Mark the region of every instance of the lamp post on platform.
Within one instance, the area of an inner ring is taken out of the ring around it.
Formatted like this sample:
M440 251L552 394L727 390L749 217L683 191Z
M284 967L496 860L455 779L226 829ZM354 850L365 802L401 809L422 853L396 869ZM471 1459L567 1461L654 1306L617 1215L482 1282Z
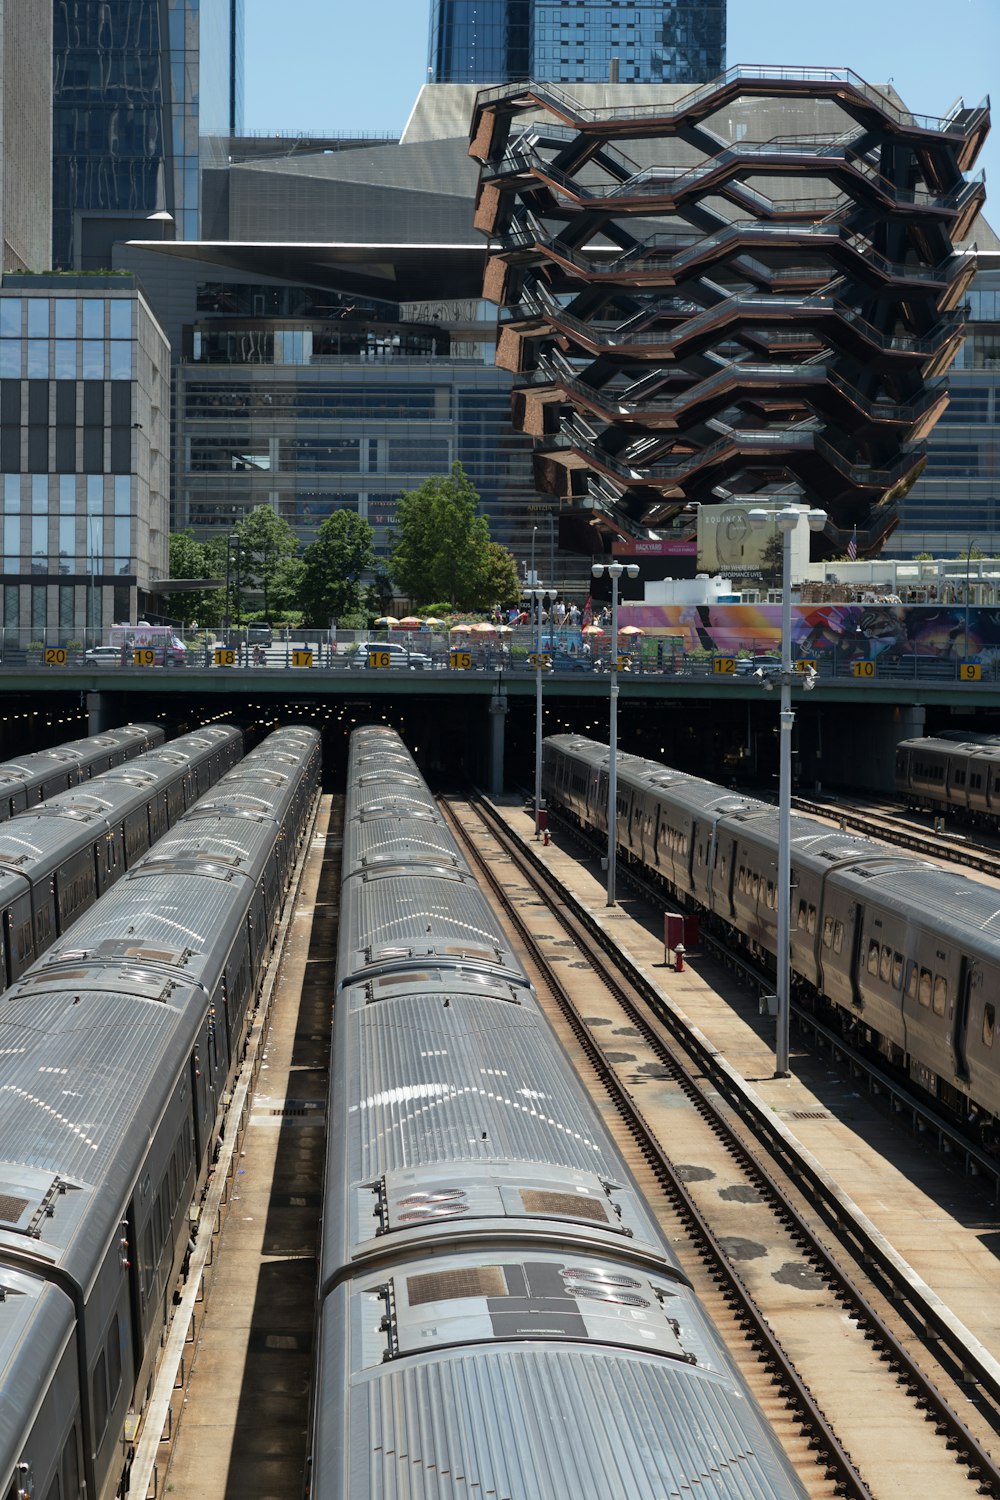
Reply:
M791 689L793 678L797 677L808 690L814 686L814 673L795 674L792 667L791 614L792 535L803 516L812 532L822 531L827 521L827 513L818 509L802 510L794 506L786 506L774 517L782 535L782 579L781 666L776 674L759 672L764 687L772 691L774 675L780 678L779 810L778 903L776 970L778 1009L777 1016L775 1077L789 1077L790 983L790 915L791 893L790 848L791 834L791 750L794 715L791 706ZM748 513L751 526L765 525L773 513L757 507Z
M610 704L608 805L607 812L608 835L607 874L607 907L615 906L617 791L617 726L618 688L617 672L618 652L618 596L619 581L624 572L632 579L638 577L639 569L636 564L609 563L592 565L592 576L599 579L606 573L611 580L612 587Z

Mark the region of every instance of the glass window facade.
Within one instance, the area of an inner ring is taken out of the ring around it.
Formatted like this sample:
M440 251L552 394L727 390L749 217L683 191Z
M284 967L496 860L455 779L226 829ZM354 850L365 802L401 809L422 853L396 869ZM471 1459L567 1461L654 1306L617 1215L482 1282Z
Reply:
M619 81L637 83L699 83L720 74L725 68L725 0L560 0L434 0L431 16L430 75L434 82L496 83L531 78L563 83L608 81L612 60L617 62Z
M196 238L199 231L199 156L202 139L242 130L243 0L104 0L101 5L57 5L54 9L53 64L53 263L57 269L83 268L93 254L106 266L100 233L89 252L79 219L141 220L163 210L173 216L176 238Z
M900 505L900 523L886 550L893 556L926 551L946 555L964 550L969 544L993 554L1000 546L1000 254L981 254L979 271L966 298L968 329L965 343L948 377L949 404L930 437L926 470Z

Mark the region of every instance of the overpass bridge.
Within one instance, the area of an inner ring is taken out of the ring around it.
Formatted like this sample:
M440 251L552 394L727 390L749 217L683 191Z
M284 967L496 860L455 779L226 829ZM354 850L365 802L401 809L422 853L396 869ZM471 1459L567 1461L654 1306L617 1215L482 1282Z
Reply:
M0 759L18 752L25 724L33 724L32 749L68 736L56 726L61 715L85 713L90 732L135 719L158 719L175 729L226 717L247 727L297 717L326 726L330 765L354 723L383 720L403 729L428 766L474 777L496 791L527 776L533 755L537 678L528 668L410 671L320 666L100 667L72 662L61 666L0 666ZM821 782L884 790L891 788L895 744L904 737L947 728L1000 733L1000 683L990 679L962 681L957 663L911 656L867 676L820 671L812 691L794 692L797 774L803 786ZM661 671L618 672L620 749L676 763L715 779L740 779L768 788L777 768L778 693L764 691L767 681L701 662ZM542 684L545 733L577 729L598 738L607 733L610 675L576 664L572 669L545 671Z

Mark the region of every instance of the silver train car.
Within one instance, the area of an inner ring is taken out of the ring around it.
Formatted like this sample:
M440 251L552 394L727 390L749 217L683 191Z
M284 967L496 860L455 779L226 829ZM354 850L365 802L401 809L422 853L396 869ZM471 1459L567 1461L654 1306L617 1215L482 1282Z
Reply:
M523 967L485 901L475 902L470 874L416 768L393 733L377 727L353 734L347 784L338 990L335 1007L311 1454L310 1500L410 1500L476 1494L547 1500L568 1495L656 1500L710 1482L717 1499L802 1500L799 1483L738 1375L543 1015Z
M962 820L996 826L1000 819L1000 737L983 735L962 736L949 732L937 737L925 737L902 741L897 747L895 761L895 782L897 794L905 805L916 810L955 815Z
M186 735L103 772L0 823L0 990L15 982L45 949L106 891L243 755L242 733L231 726L216 725Z
M164 743L165 733L160 725L137 723L110 730L45 750L34 752L0 763L0 821L10 818L56 793L66 790Z
M909 1075L915 1084L992 1144L1000 1140L1000 1042L996 1030L1000 990L1000 922L995 894L986 885L886 845L794 813L791 822L791 886L790 959L795 993L830 1015L846 1033ZM623 860L635 862L680 901L700 909L729 942L773 963L777 948L777 812L774 807L636 757L619 756L617 844ZM606 833L608 747L576 735L547 738L543 747L543 789L550 802L566 809L583 826Z
M7 994L0 1012L0 1383L0 1495L38 1500L111 1500L127 1483L129 1413L141 1413L149 1393L167 1312L187 1255L191 1210L202 1194L287 887L277 872L291 868L278 846L297 850L305 837L320 775L319 735L306 729L280 735L287 774L254 811L226 803L219 783L210 813L199 803L31 968ZM268 760L268 743L246 758L246 768ZM289 804L298 808L298 825L284 818Z

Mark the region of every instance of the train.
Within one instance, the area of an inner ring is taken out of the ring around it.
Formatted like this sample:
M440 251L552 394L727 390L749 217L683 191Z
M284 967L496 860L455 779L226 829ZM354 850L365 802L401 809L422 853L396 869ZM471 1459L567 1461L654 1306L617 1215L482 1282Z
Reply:
M310 1454L310 1500L367 1500L403 1496L626 1496L646 1500L710 1487L713 1496L800 1500L805 1491L735 1368L546 1019L524 969L403 743L393 731L378 725L353 732L348 763Z
M895 761L895 787L899 799L911 809L955 816L961 821L996 827L1000 821L1000 736L946 730L939 735L904 740L897 745Z
M10 818L56 793L68 789L165 743L165 731L156 724L133 723L48 749L34 752L0 763L0 822Z
M843 1033L909 1077L913 1084L994 1150L1000 1143L1000 1035L996 1032L1000 992L1000 920L995 892L987 885L860 834L834 828L806 815L791 815L790 967L793 994L838 1025ZM778 812L774 806L639 756L618 754L616 847L622 860L636 864L683 907L696 910L728 943L773 966L777 949L778 897ZM543 793L550 804L564 809L582 827L607 836L609 747L581 736L563 734L543 741Z
M253 1006L273 947L294 858L308 832L321 772L319 734L290 726L271 735L233 771L235 793L229 802L226 775L10 988L0 1009L0 1402L0 1494L7 1500L109 1500L126 1489L133 1421L148 1399L167 1314L188 1253L192 1217L202 1197L223 1124L225 1103L246 1046ZM256 786L255 806L248 807L247 785Z
M214 725L160 745L28 807L0 824L0 989L6 989L156 842L176 820L226 772L235 766L243 754L242 732L232 726Z

